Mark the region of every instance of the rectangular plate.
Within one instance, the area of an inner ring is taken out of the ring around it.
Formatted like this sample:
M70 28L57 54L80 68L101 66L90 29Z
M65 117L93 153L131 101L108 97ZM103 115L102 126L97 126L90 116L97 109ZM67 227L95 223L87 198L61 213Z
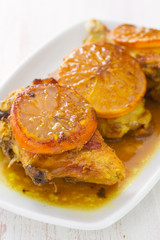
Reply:
M158 152L136 180L118 197L112 201L114 207L110 208L106 205L98 210L88 212L77 210L72 210L48 205L26 197L25 196L10 189L1 184L0 185L0 207L4 208L17 214L43 222L50 223L62 226L80 229L93 230L102 229L114 223L121 218L138 204L146 195L157 182L160 178L160 152ZM42 78L46 77L55 70L57 69L62 60L70 51L79 46L82 45L82 41L86 35L83 22L69 29L57 37L53 39L46 44L23 62L4 83L0 90L0 96L1 100L5 98L8 93L17 88L24 87L31 83L32 80L36 78ZM111 29L121 23L118 22L102 21Z

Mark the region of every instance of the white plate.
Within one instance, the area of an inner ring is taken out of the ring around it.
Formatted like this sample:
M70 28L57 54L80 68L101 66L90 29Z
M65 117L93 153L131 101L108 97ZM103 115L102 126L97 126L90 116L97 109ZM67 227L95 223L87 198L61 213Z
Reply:
M32 199L26 197L0 184L0 205L1 207L20 215L40 221L53 224L80 229L93 230L102 229L114 223L121 218L138 204L157 182L160 178L160 152L158 152L138 178L118 197L112 201L114 207L110 208L107 205L100 209L92 212L86 212L78 210L72 210L50 206ZM82 41L85 36L84 22L71 28L52 40L35 53L22 63L10 77L4 83L0 90L0 98L3 99L8 93L16 88L27 86L35 78L41 78L45 77L50 73L57 69L63 58L72 50L76 47L82 44ZM107 21L106 24L110 29L121 23L111 22Z

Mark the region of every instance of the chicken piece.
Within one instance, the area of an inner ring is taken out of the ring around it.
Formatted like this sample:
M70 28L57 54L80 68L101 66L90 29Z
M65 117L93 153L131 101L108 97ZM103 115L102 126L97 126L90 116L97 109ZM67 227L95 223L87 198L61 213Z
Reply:
M24 89L24 88L20 88L15 90L14 91L7 95L6 99L1 102L1 104L0 108L2 112L8 112L8 114L9 114L13 101L15 100L19 93L20 93L25 90ZM0 118L1 120L1 115Z
M151 114L149 110L145 109L144 102L146 101L142 100L137 106L136 108L129 113L117 118L107 119L103 118L99 118L98 121L98 128L103 137L111 139L124 137L123 136L127 133L129 133L137 137L140 136L147 135L151 133L150 120L151 122Z
M15 90L9 94L8 95L5 100L1 102L0 113L0 145L2 148L2 150L9 160L13 160L13 158L17 156L12 157L14 156L13 152L11 148L11 144L12 134L11 127L8 120L8 116L10 115L10 111L13 101L15 100L19 93L21 93L24 89L25 88L21 88Z
M86 43L100 41L105 41L103 40L110 42L112 42L112 39L110 37L110 30L102 23L98 20L93 19L87 22L86 23L85 27L88 34L88 35L84 41L82 42Z
M88 143L86 143L80 151L74 150L67 151L63 153L54 155L46 155L30 153L19 147L13 135L12 130L10 126L10 122L8 118L3 116L0 121L0 145L3 151L6 155L10 161L10 165L16 161L21 163L25 170L26 174L30 176L35 184L53 183L53 178L61 178L68 177L76 181L81 181L94 183L101 184L111 185L116 183L121 180L125 177L125 168L123 164L116 155L114 151L106 144L97 129L93 136ZM9 107L4 109L9 113L10 111L11 104L7 104L9 96L6 100L2 103Z
M97 130L94 135L90 141L85 145L81 151L68 151L61 154L53 155L36 155L25 151L21 149L17 148L16 143L12 148L18 152L19 160L24 168L26 172L32 179L34 183L39 184L47 183L52 182L54 178L63 178L67 177L71 178L76 182L80 181L100 184L111 185L116 183L121 180L125 177L125 169L122 163L118 158L115 153L103 140L99 132Z
M35 184L53 183L52 182L54 178L63 178L67 177L71 178L76 182L80 181L100 184L111 185L116 183L121 180L125 177L125 168L123 164L116 155L114 151L105 143L97 129L90 141L85 145L81 151L76 151L74 150L65 152L61 154L53 155L46 155L34 154L26 151L20 148L19 147L13 137L11 131L9 134L8 130L12 128L10 128L10 122L6 125L1 123L5 120L1 120L0 123L0 145L3 151L12 163L16 161L21 162L26 172L26 174L30 176ZM8 141L4 140L4 135L8 135Z
M126 46L126 49L132 56L136 58L139 63L141 67L141 68L145 74L147 79L147 92L149 96L151 96L153 100L160 102L160 48L156 47L157 48L142 48L138 49L134 48L127 48ZM88 35L84 41L85 42L105 41L109 42L114 43L114 40L112 38L110 31L107 28L107 31L105 30L106 26L101 22L97 20L91 20L86 23L86 30Z
M129 49L131 55L137 59L140 65L143 72L144 72L147 79L147 94L154 100L158 102L160 102L160 48L150 48L148 49Z

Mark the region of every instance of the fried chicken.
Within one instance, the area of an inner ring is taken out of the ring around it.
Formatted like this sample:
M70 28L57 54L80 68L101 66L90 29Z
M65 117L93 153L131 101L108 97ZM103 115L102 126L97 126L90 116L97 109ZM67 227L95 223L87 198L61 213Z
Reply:
M23 89L19 89L9 95L3 102L1 106L0 134L0 145L3 151L6 155L10 161L10 165L16 162L20 162L24 168L27 175L28 175L32 178L33 182L37 184L52 183L55 178L70 178L77 182L78 181L89 182L93 183L111 185L116 183L121 180L125 177L125 168L123 164L116 155L114 151L105 143L97 129L93 136L88 143L85 144L81 150L77 150L77 149L64 152L64 153L53 155L47 155L30 153L19 147L14 137L8 116L8 115L5 115L6 111L9 115L10 110L12 104L19 92L23 91Z

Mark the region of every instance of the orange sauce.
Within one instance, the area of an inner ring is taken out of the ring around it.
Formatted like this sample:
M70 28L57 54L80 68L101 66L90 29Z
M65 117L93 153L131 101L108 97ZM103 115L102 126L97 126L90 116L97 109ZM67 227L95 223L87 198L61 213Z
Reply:
M105 204L110 205L112 199L121 194L129 184L133 182L135 179L142 171L152 158L158 149L160 145L160 126L159 122L160 116L160 105L151 101L147 101L147 108L151 111L153 118L152 118L154 129L153 133L148 137L138 139L128 136L123 137L120 141L111 142L107 142L116 152L119 157L124 163L126 167L127 171L127 176L124 180L119 183L112 186L108 186L85 183L75 183L67 182L63 179L54 179L58 189L58 193L54 193L54 186L52 185L46 184L42 186L38 186L34 185L30 178L26 176L24 171L20 164L14 164L9 168L7 167L8 163L1 151L0 154L0 181L4 183L7 186L27 196L37 200L51 205L86 210L92 210L101 207Z

